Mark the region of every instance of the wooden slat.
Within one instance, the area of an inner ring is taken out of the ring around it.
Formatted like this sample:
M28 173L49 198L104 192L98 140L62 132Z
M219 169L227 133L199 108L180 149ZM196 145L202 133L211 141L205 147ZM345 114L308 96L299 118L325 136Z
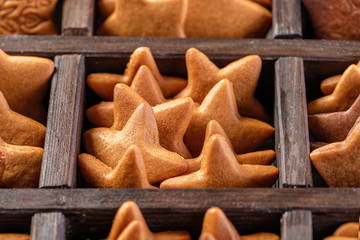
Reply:
M62 35L75 36L91 36L93 33L94 18L95 18L94 0L64 0L63 6L62 21Z
M149 46L154 56L158 58L183 58L187 49L191 47L196 47L212 58L233 58L251 54L256 54L260 55L264 58L273 59L284 56L292 56L303 57L307 60L332 60L337 59L357 61L360 57L360 41L300 40L291 40L277 39L273 40L265 39L177 39L155 38L132 38L110 37L86 37L64 36L0 36L0 48L7 52L12 54L29 55L35 55L51 57L63 54L81 54L95 56L110 56L114 57L129 56L138 46Z
M286 58L280 58L275 64L275 134L277 163L280 171L279 178L279 187L306 187L312 185L311 168L309 157L309 137L307 119L307 111L305 87L303 61L301 58L291 57Z
M291 211L288 211L283 214L281 221L281 239L284 240L312 240L313 238L312 223L312 215L311 211L301 210L295 210Z
M109 189L8 189L0 190L0 214L7 213L30 213L56 211L60 211L66 214L75 214L96 212L101 215L100 211L115 211L124 201L133 200L137 202L141 208L149 212L158 213L174 210L174 211L187 213L192 212L202 212L212 206L217 206L227 211L242 212L247 213L256 211L262 213L282 213L289 210L302 209L310 210L314 214L350 213L360 215L360 188L300 188L296 189L288 188L281 189L271 188L251 189L223 189L193 190L189 189L179 190ZM341 201L338 200L341 195Z
M31 232L31 239L34 240L43 240L47 239L60 240L65 240L66 238L66 233L65 218L63 214L59 212L53 212L49 213L38 213L34 215L32 219Z
M55 63L56 71L53 78L51 86L50 99L47 127L43 160L39 186L40 188L51 187L74 187L75 185L77 156L79 152L83 113L84 83L84 72L85 66L84 61L84 57L80 55L63 55L55 58Z
M273 34L274 38L302 38L302 29L301 6L301 0L273 0Z

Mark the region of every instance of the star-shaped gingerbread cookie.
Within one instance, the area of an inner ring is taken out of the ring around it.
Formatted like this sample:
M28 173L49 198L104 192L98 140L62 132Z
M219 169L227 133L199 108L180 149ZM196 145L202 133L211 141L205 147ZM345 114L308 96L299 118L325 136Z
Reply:
M163 94L167 98L171 98L186 86L186 80L178 77L162 76L153 57L149 48L147 47L138 47L132 54L123 75L118 74L100 73L96 73L88 75L87 79L87 83L90 88L101 97L105 100L113 100L113 92L114 86L118 83L124 83L130 86L138 70L142 65L146 65L152 72L155 78L158 82Z
M43 148L28 146L22 146L7 144L0 137L0 159L5 160L5 168L1 179L0 180L0 188L34 188L38 186L39 179L43 153Z
M4 96L0 90L0 137L6 142L10 144L17 145L24 145L42 147L44 146L44 142L46 130L45 126L38 122L15 112L11 110Z
M227 142L235 156L237 160L240 164L268 165L274 161L275 157L275 152L272 150L268 150L253 152L242 154L237 155L234 150L228 137L225 131L221 126L216 120L212 120L207 124L204 143L203 148L199 156L195 158L191 159L186 159L189 164L189 168L188 173L194 172L200 170L201 162L204 157L206 148L210 139L212 135L218 134L224 137L225 141Z
M193 102L190 98L183 98L166 102L153 107L154 112L159 131L160 144L168 150L176 152L186 158L191 158L191 155L187 149L183 141L183 138L192 116ZM124 84L117 84L114 89L114 102L103 102L92 107L86 110L86 115L89 121L96 126L110 127L111 126L118 129L122 129L136 108L141 104L147 102L131 88ZM114 121L114 114L117 116Z
M115 216L109 235L107 239L110 240L117 240L122 239L122 240L145 239L164 240L168 239L170 240L174 239L179 240L190 240L190 236L187 232L181 231L170 231L166 232L152 233L148 227L144 218L139 208L134 201L127 201L120 207ZM144 238L137 238L141 236Z
M119 129L117 127L107 128L96 128L88 130L83 134L84 144L86 151L100 160L112 168L115 168L128 147L134 144L138 146L143 156L147 175L150 184L157 184L167 178L180 175L188 170L188 165L184 158L174 152L169 151L160 146L158 130L154 114L152 108L146 104L141 104L134 112L123 128Z
M318 141L327 143L343 141L346 137L356 121L360 115L360 94L355 101L347 111L338 112L330 113L325 113L310 115L308 117L309 128Z
M124 0L116 0L115 5L114 12L109 16L98 30L97 33L101 35L127 36L148 37L185 37L184 28L184 24L187 11L188 0L169 0L163 1L141 0L132 1Z
M209 0L190 0L185 23L185 30L186 36L191 37L222 38L254 38L265 37L271 25L272 15L267 9L256 3L247 0L243 1L225 0L219 0L215 1Z
M341 79L341 75L336 75L327 78L321 81L320 88L322 92L324 95L328 95L332 93L334 90L336 86L340 80ZM360 66L360 60L357 64L357 66Z
M360 150L360 124L357 124L349 133L344 141L332 143L316 149L310 153L310 158L312 163L327 185L331 187L360 187L360 160L359 156Z
M44 98L48 89L50 77L51 77L54 70L54 64L51 60L37 57L19 56L10 56L1 50L0 51L0 67L1 71L0 80L0 89L4 95L9 105L12 110L38 121L42 123L46 123L46 112L43 103Z
M189 174L167 179L160 184L160 188L229 188L252 187L271 187L276 181L278 177L278 169L273 166L254 165L244 164L239 164L236 159L230 147L223 136L216 134L211 137L207 144L201 164L200 170Z
M349 66L342 75L340 80L332 93L326 96L320 98L313 101L308 104L308 114L326 113L340 111L344 111L348 109L353 103L360 93L360 66L354 65Z
M238 60L231 63L224 68L220 69L206 56L198 50L194 48L190 48L186 53L186 65L188 73L188 84L180 93L175 96L176 98L183 97L191 97L196 102L201 103L210 90L221 80L226 79L233 83L234 92L239 113L244 116L258 119L264 121L269 121L269 117L261 104L254 96L261 70L262 62L260 57L256 55L251 55Z
M85 153L78 155L78 164L83 177L85 181L90 187L103 188L153 188L148 182L145 168L143 158L140 151L136 145L131 145L126 151L114 169L113 169L91 155Z
M273 135L274 131L274 128L267 124L258 120L240 116L237 109L234 94L233 85L229 80L225 79L217 83L209 92L203 101L200 106L195 106L194 113L184 138L184 142L193 156L197 156L200 154L205 137L205 133L206 127L209 121L214 120L218 121L227 134L236 153L243 153L251 150Z
M203 222L201 234L199 240L238 240L242 239L249 240L264 240L262 239L271 240L279 240L280 238L276 234L268 233L259 233L248 235L244 235L240 236L238 232L234 226L221 209L217 207L212 207L206 211Z

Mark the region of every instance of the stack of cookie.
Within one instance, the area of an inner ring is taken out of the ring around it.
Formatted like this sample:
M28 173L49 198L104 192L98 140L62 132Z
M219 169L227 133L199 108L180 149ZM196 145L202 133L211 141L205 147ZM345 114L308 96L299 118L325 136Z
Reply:
M186 54L186 61L188 73L188 82L180 78L162 76L159 71L149 49L143 46L134 51L123 75L98 73L89 75L87 81L89 87L104 98L112 101L102 102L87 109L86 116L90 123L96 127L83 133L83 144L87 153L79 154L79 166L84 179L90 186L98 187L126 188L159 186L163 188L218 188L241 187L272 187L278 176L278 168L269 165L275 159L275 152L271 150L248 153L273 135L274 129L267 123L269 116L254 95L261 68L261 59L257 56L247 56L220 69L197 49L189 49Z
M43 104L44 98L48 90L49 82L51 76L54 70L54 63L50 60L42 58L32 57L17 57L9 56L4 52L0 50L0 67L2 73L0 77L0 109L1 113L0 124L0 187L14 188L15 187L37 187L39 179L45 138L46 129L44 125L46 121L46 111Z
M316 146L322 146L313 151L310 155L311 160L315 168L323 178L327 185L334 187L360 187L360 158L358 158L360 138L360 124L358 124L360 120L360 63L354 64L348 67L343 74L331 77L324 80L321 84L321 89L325 96L309 103L308 108L309 118L308 118L310 130L318 141L323 143L316 143Z

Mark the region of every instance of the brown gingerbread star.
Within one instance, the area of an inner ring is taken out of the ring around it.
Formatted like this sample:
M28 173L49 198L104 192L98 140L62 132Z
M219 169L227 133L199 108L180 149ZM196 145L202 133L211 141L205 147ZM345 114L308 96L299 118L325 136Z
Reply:
M200 106L195 106L194 113L184 138L184 142L193 156L197 156L200 154L205 137L205 133L206 127L209 121L214 120L218 121L225 130L236 153L244 153L254 148L274 134L274 128L267 124L258 120L240 116L237 109L234 94L233 85L229 80L225 79L217 83L209 92L203 101Z
M7 144L0 137L0 153L1 159L5 159L5 167L2 178L0 180L0 188L34 188L38 186L39 179L43 153L43 148L28 146L22 146Z
M156 184L167 178L179 175L187 171L188 169L188 165L183 157L160 146L159 139L158 130L154 114L152 108L146 104L141 104L134 112L123 128L119 129L117 127L107 128L96 128L86 131L83 136L85 149L90 154L94 156L112 168L115 168L116 166L128 147L134 144L138 146L143 156L147 175L150 184ZM115 112L115 119L117 117Z
M223 136L216 134L211 137L207 144L201 164L200 170L189 174L167 179L160 184L160 188L229 188L252 187L270 187L274 184L278 177L278 169L273 166L254 165L244 164L239 164L236 159L230 147Z
M191 119L193 106L193 101L189 98L183 98L170 101L158 105L153 108L159 131L160 144L167 149L176 152L186 158L191 158L191 155L187 149L183 141L183 137ZM118 84L114 89L114 102L103 102L93 106L86 110L86 115L88 119L93 125L98 126L108 127L112 126L118 129L122 129L136 108L142 103L147 103L144 99L131 88L124 84ZM114 112L117 117L114 122Z
M240 236L235 227L220 208L216 207L212 207L206 211L203 222L201 235L199 240L238 240L242 239L249 240L264 240L262 239L271 240L279 240L280 238L276 234L270 233L257 233L249 235L244 235Z
M256 55L251 55L235 61L220 69L206 56L198 50L194 48L190 48L186 53L186 65L188 73L188 84L180 93L175 96L176 98L185 97L191 97L196 102L201 103L210 90L220 81L227 78L233 85L237 105L240 114L244 116L258 119L264 121L269 121L269 117L260 102L253 97L257 86L258 80L261 70L262 62L260 57Z
M148 182L145 168L143 158L139 149L136 145L131 145L126 151L114 169L113 169L91 155L85 153L78 155L78 162L80 170L85 181L89 186L99 188L153 188Z
M316 149L310 153L310 158L314 166L324 180L328 186L335 187L360 187L360 160L359 156L360 150L360 124L357 124L349 133L349 134L344 141L332 143Z
M216 120L212 120L207 124L204 143L203 148L200 154L197 158L187 159L189 164L189 168L188 173L194 172L200 169L202 159L204 158L206 146L208 145L208 142L212 135L219 134L225 138L225 140L229 145L237 160L241 164L267 165L269 165L274 161L275 157L275 152L272 150L268 150L253 152L242 154L237 155L234 150L228 137L225 131L221 126Z
M190 240L190 236L187 232L179 231L170 231L166 232L152 233L148 227L144 218L139 208L134 201L128 201L123 203L117 212L114 219L109 235L107 239L110 240L117 240L121 239L124 240L143 239L166 240ZM138 238L138 236L142 236L145 238Z
M158 82L161 89L163 93L166 98L170 98L172 97L186 86L186 80L181 78L176 77L162 76L153 57L149 48L147 47L138 47L132 54L125 70L124 75L117 74L101 73L96 73L88 75L87 79L87 83L90 88L101 97L106 100L113 100L113 92L114 86L118 83L124 83L130 86L138 70L142 65L146 65L152 72L155 78Z
M97 33L101 35L127 36L150 37L185 37L184 28L185 16L186 18L188 0L169 0L163 1L141 0L135 0L131 1L125 0L116 0L115 5L114 12L109 16L98 30Z
M308 114L326 113L340 111L344 111L348 109L353 103L360 93L360 66L355 65L349 66L342 75L340 80L332 93L326 96L320 98L313 101L308 104Z
M9 105L12 110L38 121L42 123L46 123L46 112L43 103L44 98L48 89L50 77L51 77L54 70L54 64L51 60L37 57L19 56L10 56L1 50L0 51L0 67L1 71L0 78L0 89L4 95Z
M5 98L1 91L0 92L0 137L6 142L10 144L17 145L24 145L42 147L44 146L44 142L46 129L42 124L22 115L15 112L11 110Z

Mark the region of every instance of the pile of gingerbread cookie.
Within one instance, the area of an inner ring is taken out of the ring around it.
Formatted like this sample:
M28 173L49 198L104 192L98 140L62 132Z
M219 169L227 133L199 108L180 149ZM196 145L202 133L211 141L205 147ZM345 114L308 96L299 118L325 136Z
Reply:
M318 142L312 144L312 148L316 150L311 152L310 157L312 163L324 180L328 186L337 187L360 187L360 158L359 160L360 143L360 61L357 65L353 64L346 69L342 75L337 75L323 80L320 87L325 96L308 103L308 120L310 130Z
M54 64L51 60L43 58L33 57L9 56L0 49L1 72L0 79L0 110L1 114L0 123L0 188L22 188L37 187L39 179L44 145L46 128L44 125L46 122L46 111L43 102L48 90L50 79L54 70Z
M195 47L188 50L185 57L188 75L188 81L181 78L162 76L149 49L141 46L131 56L124 74L95 73L88 76L87 83L90 88L105 100L87 109L86 114L87 120L95 127L83 133L83 144L87 153L79 154L78 163L85 182L91 187L120 188L150 188L154 187L167 188L223 188L246 187L271 187L278 178L278 169L270 165L276 156L273 150L250 152L273 135L275 129L267 123L269 116L254 95L262 65L260 57L255 55L244 57L220 69Z
M271 12L267 9L271 7L271 0L172 0L160 1L138 0L134 1L122 0L100 0L98 3L99 11L105 20L96 33L102 35L127 36L156 37L182 37L235 38L247 38L264 37L271 26L272 18Z

